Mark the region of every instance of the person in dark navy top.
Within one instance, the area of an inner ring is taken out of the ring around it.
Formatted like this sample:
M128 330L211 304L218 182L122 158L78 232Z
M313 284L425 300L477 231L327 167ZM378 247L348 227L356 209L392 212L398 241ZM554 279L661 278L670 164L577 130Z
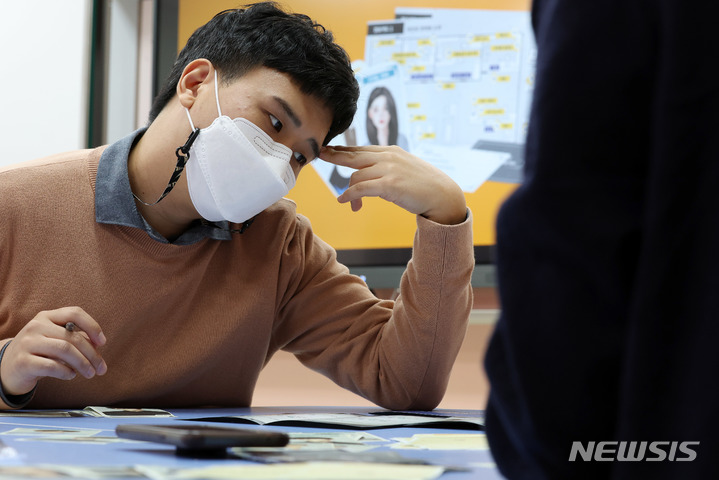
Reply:
M719 390L715 385L719 368L719 53L718 2L595 0L534 0L532 18L538 49L536 82L526 149L525 181L503 206L497 219L497 270L502 312L484 361L492 387L487 408L487 435L500 472L512 479L611 478L694 479L719 477L719 463L715 459L719 446Z

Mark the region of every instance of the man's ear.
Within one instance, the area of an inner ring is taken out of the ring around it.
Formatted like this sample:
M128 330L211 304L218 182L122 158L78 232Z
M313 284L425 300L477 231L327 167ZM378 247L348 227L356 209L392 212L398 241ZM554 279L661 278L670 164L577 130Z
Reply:
M177 85L177 95L182 106L189 109L194 103L197 97L200 86L206 83L213 81L213 76L214 68L211 62L206 59L203 58L194 60L187 65L183 71Z

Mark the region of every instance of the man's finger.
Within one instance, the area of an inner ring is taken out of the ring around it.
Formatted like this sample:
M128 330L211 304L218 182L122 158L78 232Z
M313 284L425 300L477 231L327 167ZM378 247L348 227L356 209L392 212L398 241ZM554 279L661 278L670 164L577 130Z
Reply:
M324 147L320 153L319 158L329 163L341 166L344 166L356 169L360 169L368 167L376 163L376 160L373 154L369 152L357 150L355 149L367 147ZM353 150L348 150L350 148Z
M59 309L46 312L48 318L54 323L72 332L79 329L86 333L92 343L96 346L103 346L106 342L106 338L100 326L92 317L79 307L64 307ZM73 325L68 327L68 323Z
M77 330L73 332L68 332L68 342L72 343L75 347L91 364L98 375L104 375L107 371L107 367L106 363L93 344L89 343L85 333ZM65 328L67 331L67 323Z
M77 372L62 362L48 358L36 356L31 356L29 362L28 369L32 371L37 377L51 377L63 380L71 380L75 378L77 374Z
M52 338L47 338L42 346L32 351L33 355L37 357L42 357L61 362L81 375L86 378L92 378L95 374L99 373L88 357L71 341ZM83 340L84 344L89 346L88 342Z
M350 186L338 199L341 203L352 202L353 210L356 211L355 207L361 207L361 201L362 197L381 197L382 191L383 193L381 178L376 178L374 179L351 184ZM355 204L359 201L359 205Z

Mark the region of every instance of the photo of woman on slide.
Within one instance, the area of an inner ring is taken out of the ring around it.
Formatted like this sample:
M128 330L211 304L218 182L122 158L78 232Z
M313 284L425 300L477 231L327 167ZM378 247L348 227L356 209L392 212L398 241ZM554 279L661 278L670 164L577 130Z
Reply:
M366 126L368 139L372 145L379 145L383 146L392 145L397 145L406 150L408 145L405 138L399 131L397 110L394 99L390 91L385 87L377 87L371 93L368 101Z
M408 151L408 146L405 136L399 133L398 117L396 105L390 90L386 87L381 86L373 89L367 102L366 119L366 131L369 145L377 145L381 146L396 145ZM348 188L352 169L334 166L330 176L329 181L339 196Z

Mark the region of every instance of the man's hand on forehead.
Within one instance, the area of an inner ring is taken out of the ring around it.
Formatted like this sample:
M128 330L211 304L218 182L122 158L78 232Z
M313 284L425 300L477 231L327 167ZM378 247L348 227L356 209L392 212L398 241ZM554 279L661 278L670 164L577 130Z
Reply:
M414 214L418 214L438 223L445 224L457 224L466 220L466 202L461 188L447 175L436 167L396 146L385 147L375 146L356 147L328 146L322 149L319 158L335 165L349 167L357 170L351 176L348 189L337 198L340 203L350 203L353 211L358 211L362 206L362 197L378 197L393 203Z

